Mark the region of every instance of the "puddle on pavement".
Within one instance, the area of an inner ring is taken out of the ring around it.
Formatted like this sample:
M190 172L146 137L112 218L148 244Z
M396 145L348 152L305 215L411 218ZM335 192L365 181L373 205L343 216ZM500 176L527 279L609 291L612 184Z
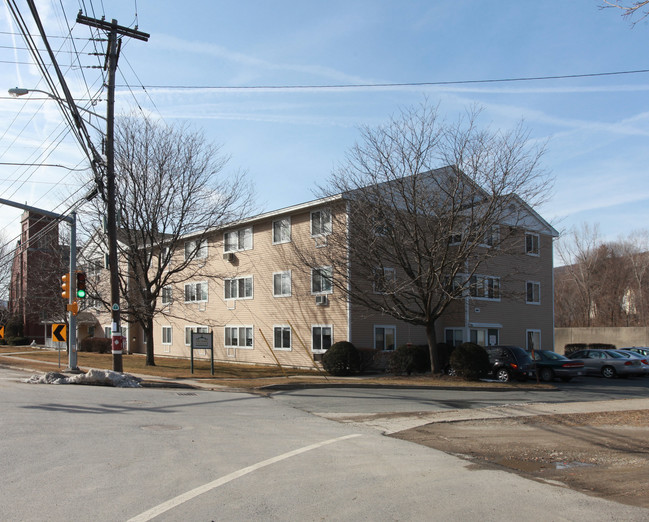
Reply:
M579 462L567 462L563 461L559 462L551 462L529 461L506 458L496 460L498 464L520 471L532 473L548 469L560 470L564 470L576 468L582 468L594 466L594 464Z

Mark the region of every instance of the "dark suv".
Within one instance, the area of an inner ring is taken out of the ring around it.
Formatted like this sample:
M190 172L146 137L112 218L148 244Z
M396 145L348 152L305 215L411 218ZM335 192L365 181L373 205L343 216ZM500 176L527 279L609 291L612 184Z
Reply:
M522 348L515 346L490 346L485 347L491 364L491 369L490 373L493 377L502 382L508 382L513 378L524 381L533 370L533 362L528 352Z

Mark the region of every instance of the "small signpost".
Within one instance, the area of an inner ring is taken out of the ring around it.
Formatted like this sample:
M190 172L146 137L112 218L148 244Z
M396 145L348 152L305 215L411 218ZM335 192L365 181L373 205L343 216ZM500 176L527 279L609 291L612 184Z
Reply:
M194 374L194 350L198 349L201 350L209 350L211 354L210 358L211 364L211 375L214 375L213 339L213 332L206 333L192 332L191 335L191 361L190 365L191 373Z

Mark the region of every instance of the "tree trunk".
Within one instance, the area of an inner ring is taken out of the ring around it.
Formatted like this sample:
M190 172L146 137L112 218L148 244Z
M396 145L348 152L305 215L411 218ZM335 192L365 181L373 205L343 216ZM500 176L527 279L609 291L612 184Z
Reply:
M154 353L153 323L153 318L151 317L147 319L145 329L144 327L145 335L147 340L146 347L146 366L155 366Z
M437 346L437 342L435 329L435 325L434 321L429 321L426 326L426 332L429 349L430 358L431 362L431 370L432 374L437 374L442 373L441 362L440 363L439 352Z

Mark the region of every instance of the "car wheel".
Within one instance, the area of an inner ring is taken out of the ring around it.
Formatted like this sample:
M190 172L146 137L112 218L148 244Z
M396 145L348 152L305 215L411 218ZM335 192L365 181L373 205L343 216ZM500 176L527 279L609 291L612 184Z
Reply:
M601 369L601 373L603 377L608 378L614 378L616 375L616 371L613 367L609 366L605 366Z
M446 374L449 376L456 376L457 374L456 370L451 366L449 364L446 369Z
M551 382L554 378L554 373L552 369L550 368L542 368L540 371L539 376L541 381L546 382Z
M504 368L499 368L496 372L496 377L498 381L503 382L508 382L512 379L508 370Z

